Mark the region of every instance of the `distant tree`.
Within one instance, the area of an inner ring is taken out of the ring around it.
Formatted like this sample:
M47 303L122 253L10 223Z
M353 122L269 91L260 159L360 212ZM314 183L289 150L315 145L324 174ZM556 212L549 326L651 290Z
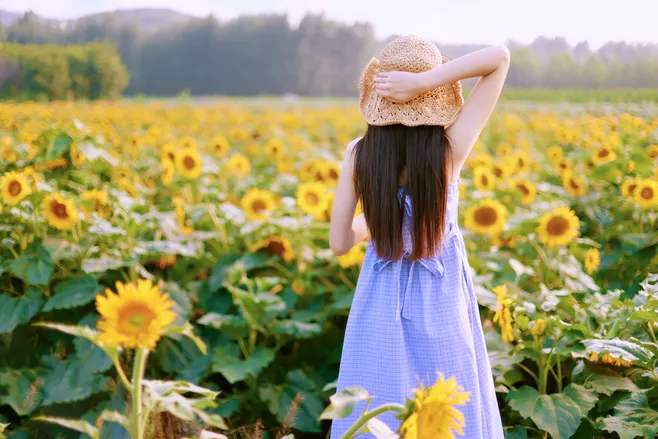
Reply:
M508 74L509 82L518 86L535 86L539 85L541 74L541 66L538 58L533 51L526 47L522 47L512 51L510 69Z
M578 81L579 73L578 63L576 64L571 55L567 52L556 52L551 54L543 70L542 80L542 84L549 87L567 87L574 84Z

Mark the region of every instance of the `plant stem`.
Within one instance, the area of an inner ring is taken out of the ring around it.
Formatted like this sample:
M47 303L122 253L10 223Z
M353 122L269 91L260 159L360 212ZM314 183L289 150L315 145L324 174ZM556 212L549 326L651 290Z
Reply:
M144 374L148 350L144 348L138 348L134 359L132 375L132 395L131 433L132 439L143 439L144 431L146 420L142 418L143 414L142 393L142 379Z
M363 414L344 434L340 439L351 439L356 432L370 419L386 411L390 410L394 410L400 412L404 409L403 405L396 403L387 403L389 404L384 404L376 408L370 412Z
M132 387L132 385L125 374L122 367L121 366L118 356L113 358L113 362L116 369L121 382L128 391L131 391Z

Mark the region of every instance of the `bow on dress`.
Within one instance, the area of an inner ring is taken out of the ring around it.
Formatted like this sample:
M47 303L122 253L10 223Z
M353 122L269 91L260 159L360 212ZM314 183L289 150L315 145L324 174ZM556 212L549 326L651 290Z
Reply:
M391 263L397 262L396 267L395 279L396 287L396 315L395 320L399 321L401 317L411 320L411 311L408 302L407 292L412 284L414 269L417 263L421 265L433 275L439 277L443 276L445 269L439 255L431 257L421 258L411 262L406 284L403 290L400 289L402 264L402 259L398 260L376 256L374 266L375 271L379 272ZM412 250L412 240L411 233L407 225L411 218L412 212L411 198L404 190L404 188L400 188L398 192L398 198L401 203L404 199L404 206L405 216L402 230L403 240L403 259L409 256ZM446 243L449 238L457 233L458 228L455 222L450 222L446 233L442 241ZM403 295L401 308L400 292Z

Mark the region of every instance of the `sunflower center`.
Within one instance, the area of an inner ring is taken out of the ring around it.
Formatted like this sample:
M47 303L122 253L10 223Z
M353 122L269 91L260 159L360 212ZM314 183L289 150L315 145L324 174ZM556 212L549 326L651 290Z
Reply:
M481 182L483 186L487 186L489 180L488 179L486 175L483 175L481 178Z
M51 206L51 212L57 217L61 219L66 219L68 218L68 214L67 210L66 205L55 200L54 199L51 203L50 208Z
M266 203L262 200L255 200L252 205L252 209L256 212L260 212L266 209Z
M517 187L525 196L529 195L529 189L524 185L526 184L518 184Z
M9 183L8 189L9 193L13 196L15 196L21 193L22 188L21 184L18 181L14 180Z
M640 196L644 199L645 199L649 200L653 198L654 194L653 189L650 187L644 187L640 192Z
M283 243L277 240L271 240L266 247L266 250L269 254L274 255L280 256L284 254L285 250Z
M609 155L609 151L607 149L603 148L598 152L598 156L601 158L604 158L608 156Z
M474 218L477 223L481 225L488 226L495 224L498 217L496 210L490 207L480 207L475 211Z
M145 332L150 324L155 319L155 314L145 304L138 302L131 302L123 306L119 312L119 324L118 328L121 333L128 335L137 335Z
M579 185L578 184L575 180L571 178L569 181L570 186L574 189L579 189Z
M555 236L559 236L564 234L568 230L569 226L568 220L560 216L555 216L550 219L547 224L547 229L548 233Z
M319 201L319 199L318 195L312 192L310 192L305 195L305 199L308 204L313 205L317 205Z
M184 166L188 169L193 169L195 166L195 161L192 157L188 156L186 156L183 161Z

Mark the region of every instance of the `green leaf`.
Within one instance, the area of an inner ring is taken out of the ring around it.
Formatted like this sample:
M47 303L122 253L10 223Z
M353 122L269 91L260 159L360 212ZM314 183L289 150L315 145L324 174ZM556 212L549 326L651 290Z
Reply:
M259 390L259 395L267 404L270 411L276 415L278 421L281 422L286 418L293 402L297 396L297 409L295 418L294 427L299 430L305 432L320 432L318 420L323 408L322 403L314 393L303 390L288 384L281 385L268 385L262 386Z
M15 369L14 370L0 371L0 405L7 404L20 416L28 415L39 407L42 399L43 381L36 369Z
M656 437L658 433L658 411L650 407L646 390L642 390L631 394L625 399L619 402L615 407L615 411L614 415L599 419L598 426L602 429L609 432L615 432L619 435L620 439L633 439L639 436L648 439Z
M85 434L89 436L93 439L99 439L99 433L98 429L90 424L83 420L75 419L70 419L58 417L42 416L37 416L32 419L45 422L56 424L79 432Z
M355 385L346 387L330 396L330 403L319 416L319 419L334 419L343 418L349 416L352 412L356 403L373 398L364 387Z
M37 288L33 287L29 287L23 296L16 298L11 297L7 294L0 295L0 334L12 332L18 325L23 324L27 322L38 313L43 303L42 292Z
M600 374L596 373L591 375L585 382L585 386L598 393L601 393L609 396L616 391L620 390L634 392L639 390L638 386L630 379L626 377L620 376Z
M510 391L507 396L510 406L526 418L530 418L539 428L550 433L551 437L558 439L571 437L578 428L582 420L597 401L596 395L579 385L571 384L561 393L546 395L540 395L537 390L527 385Z
M52 275L54 265L49 252L42 244L40 240L34 240L17 258L9 262L8 267L10 272L15 276L21 279L31 285L47 285Z
M322 333L322 327L316 323L310 323L293 320L278 320L272 323L271 330L271 334L281 334L294 336L297 338L307 338Z
M249 335L249 327L247 321L239 315L231 314L222 314L214 312L209 312L196 321L199 324L223 331L222 333L232 338L245 337Z
M44 399L42 403L43 406L59 403L64 403L83 400L90 396L107 390L107 386L109 382L108 378L95 372L93 367L85 363L73 359L64 361L52 360L48 372L43 376L44 380Z
M118 361L119 355L119 347L107 346L99 342L99 332L92 328L87 326L70 325L48 322L34 322L33 326L43 327L56 330L88 340L102 350L114 362Z
M143 380L144 390L144 405L154 411L166 411L181 419L189 421L195 421L200 420L207 425L223 429L227 429L227 425L222 417L216 414L209 414L203 411L206 408L211 408L216 406L215 399L219 392L214 391L185 381L173 381ZM193 394L195 397L187 397L186 394Z
M230 383L234 383L243 380L248 376L257 376L274 358L275 354L274 350L260 346L257 346L248 358L244 360L236 357L236 350L227 348L225 346L221 346L214 351L212 367L213 370L222 374Z
M72 138L65 133L59 133L53 140L49 146L46 153L45 158L46 161L51 160L62 157L69 152L70 145L72 142Z
M66 309L84 305L94 300L96 296L102 289L94 277L87 274L83 274L65 280L56 284L54 288L55 293L45 304L43 311L47 311L55 309Z
M635 342L617 338L609 340L601 339L586 339L581 341L586 347L588 355L591 352L596 352L601 355L607 353L616 358L621 358L625 360L632 361L635 366L640 366L646 368L651 368L653 355L652 352Z
M190 322L186 322L181 326L171 326L166 330L166 335L181 335L186 337L190 339L195 345L204 355L207 354L207 347L203 340L194 333L194 328Z

